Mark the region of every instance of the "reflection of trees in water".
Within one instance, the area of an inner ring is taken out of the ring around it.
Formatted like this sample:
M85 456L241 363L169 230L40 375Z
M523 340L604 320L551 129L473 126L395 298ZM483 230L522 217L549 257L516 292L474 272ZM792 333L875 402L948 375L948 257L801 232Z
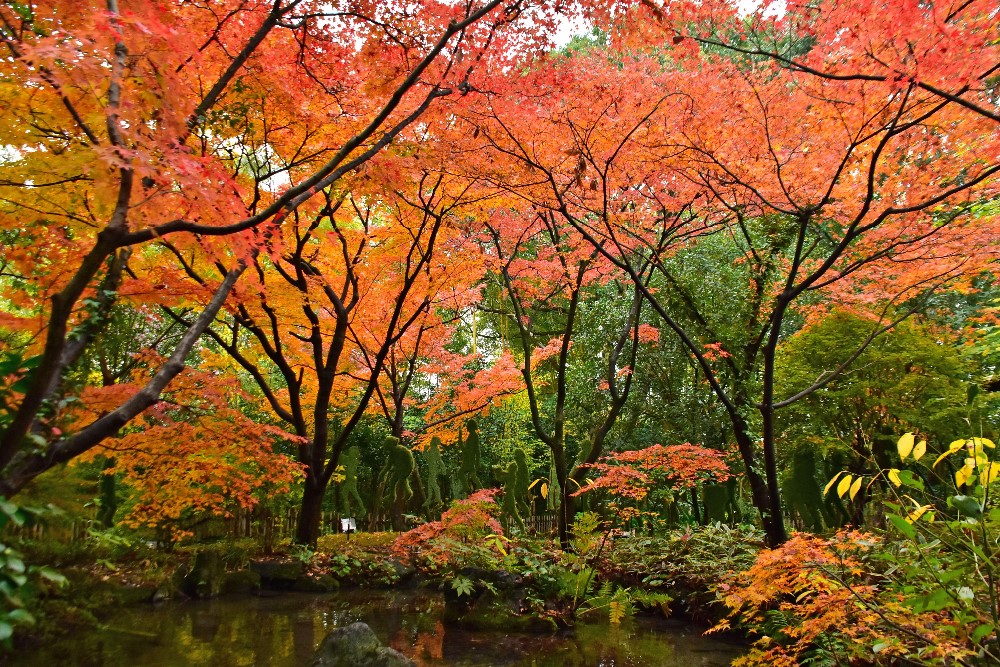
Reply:
M317 641L316 620L310 616L275 613L264 600L249 598L165 604L153 613L160 617L160 639L154 655L144 650L140 651L141 660L121 663L110 661L106 665L162 664L167 665L209 665L215 667L233 667L256 664L281 665L299 664L313 653ZM139 610L134 610L140 622L145 615Z
M317 633L317 618L298 617L294 619L292 626L293 644L293 652L295 656L310 656L325 635L325 633Z
M419 667L470 665L545 665L549 667L614 665L618 667L657 665L664 667L725 666L740 652L719 642L701 637L699 628L672 628L648 618L614 627L602 619L578 626L574 632L549 635L523 635L501 632L473 632L442 625L443 600L439 592L350 590L331 595L288 594L272 597L236 597L207 601L173 602L158 606L140 605L118 609L103 620L106 630L88 629L36 651L16 654L11 664L38 667L60 664L101 667L136 667L140 665L235 667L258 665L297 667L308 663L316 647L332 627L363 621L370 625L382 642L412 657Z
M389 645L393 648L410 656L416 663L418 667L428 667L439 663L432 661L441 661L444 656L444 642L446 630L441 620L434 620L432 627L428 628L419 627L407 628L402 628L390 638Z

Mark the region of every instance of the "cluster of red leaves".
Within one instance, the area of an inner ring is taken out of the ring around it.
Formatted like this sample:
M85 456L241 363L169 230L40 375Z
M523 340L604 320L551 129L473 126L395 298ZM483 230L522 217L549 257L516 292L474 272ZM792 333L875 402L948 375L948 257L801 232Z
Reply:
M443 513L440 520L426 523L400 535L393 544L392 551L398 557L412 561L417 554L435 564L444 566L452 562L452 548L491 535L503 536L503 530L497 518L501 509L495 498L501 489L493 488L478 490L465 499L456 500L448 510Z
M732 583L718 586L731 613L712 630L727 630L735 620L761 636L748 654L732 663L737 667L777 666L792 667L803 663L807 651L825 639L833 639L844 654L867 664L876 658L890 663L919 649L923 658L948 657L957 663L971 653L960 638L964 633L946 613L929 612L917 613L903 603L901 594L883 589L885 579L873 572L867 557L880 549L880 538L853 530L840 532L827 539L799 532L777 549L762 551L750 569L738 575ZM774 610L780 612L785 626L773 628Z
M732 355L724 349L720 343L712 343L704 346L703 351L703 355L708 361L713 362L718 361L718 360L731 357Z
M456 355L442 351L433 362L426 364L425 371L438 379L438 385L433 394L425 404L424 421L427 426L418 443L420 449L427 445L433 437L438 437L443 444L450 445L457 441L459 430L456 426L469 417L488 412L494 401L522 390L522 381L520 371L512 354L505 349L490 365L477 369L482 364L480 355Z
M731 476L728 467L724 461L724 452L687 443L679 445L654 445L645 449L615 453L590 466L602 474L583 487L574 496L596 489L607 489L611 494L637 500L643 500L655 485L661 484L678 489L691 489L702 483L711 481L718 482L725 481Z

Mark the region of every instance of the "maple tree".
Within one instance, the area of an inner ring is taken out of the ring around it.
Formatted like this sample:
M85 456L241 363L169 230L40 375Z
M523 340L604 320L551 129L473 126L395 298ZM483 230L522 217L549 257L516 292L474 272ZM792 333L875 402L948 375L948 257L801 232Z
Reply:
M477 129L485 151L517 166L494 171L499 184L574 227L600 254L630 276L663 322L678 335L726 409L742 457L755 503L773 545L785 540L775 451L774 413L827 383L861 351L857 351L819 380L787 397L775 396L776 350L789 317L802 295L817 294L850 307L880 313L885 319L873 326L869 342L920 305L919 296L944 283L967 282L996 258L995 219L982 204L995 194L997 125L987 116L925 92L912 80L826 80L763 60L736 60L680 44L671 52L676 64L664 66L659 44L641 21L622 29L623 50L595 51L554 59L544 68L512 76L519 92L507 99L492 97L465 116ZM685 293L673 300L678 283L669 263L714 237L725 238L744 277L738 339L719 340L722 314ZM648 287L647 266L664 279L666 289ZM545 90L559 90L565 101L549 105ZM535 118L534 133L522 132L524 114ZM582 103L601 98L600 106Z
M755 58L768 58L793 71L835 82L865 81L914 85L922 94L958 105L995 122L1000 122L1000 111L995 94L1000 68L1000 47L991 36L997 28L995 6L987 0L936 3L904 2L874 3L869 0L840 0L820 5L803 2L783 2L780 10L770 2L749 9L724 2L677 3L669 7L646 2L646 7L654 19L650 24L668 29L678 43L687 38L709 47Z
M102 475L117 475L130 490L134 500L122 522L131 527L148 526L160 529L175 539L191 534L189 529L206 515L229 516L238 508L251 509L262 500L289 493L301 470L291 458L277 451L278 443L295 443L297 437L272 426L256 423L245 415L236 399L250 400L240 389L234 376L218 376L208 371L186 368L175 378L156 405L141 414L120 437L107 439L75 460L81 462L105 456L111 464L103 466ZM79 410L70 410L64 420L89 421L102 411L121 403L120 393L134 391L134 385L117 383L83 390ZM155 356L146 355L132 372L141 374L158 365Z
M761 636L750 652L736 663L743 665L798 664L812 660L834 647L837 656L849 656L882 665L905 660L931 664L996 662L996 634L1000 612L997 607L996 522L1000 515L989 489L1000 476L993 441L982 437L960 438L941 448L910 433L898 438L889 468L882 468L873 460L874 477L839 472L827 484L826 493L852 499L881 479L889 489L882 504L890 529L880 535L846 530L828 538L798 533L779 548L761 552L754 565L721 587L731 614L716 629L728 628L734 619ZM928 455L934 448L943 450L936 458Z
M373 357L363 354L365 371L380 379L374 390L378 409L388 424L392 436L414 440L420 449L436 436L442 444L451 444L457 437L456 422L487 412L495 400L518 389L518 372L508 351L502 349L494 355L463 341L460 330L466 326L466 320L476 318L475 309L481 298L483 276L486 262L474 238L461 229L451 236L449 243L434 266L433 297L414 324L407 328L389 350L379 374L371 374ZM422 423L406 422L406 416L415 412L420 414ZM358 349L364 352L366 346L358 344Z
M571 350L586 310L587 288L607 279L598 253L584 244L572 228L559 224L558 218L535 211L497 210L484 225L489 263L503 294L500 327L513 329L534 434L549 448L559 489L558 530L561 543L568 544L570 523L575 514L573 489L580 487L587 465L595 463L605 449L605 443L628 398L633 382L633 371L640 348L641 294L635 289L621 321L603 323L616 329L601 354L607 360L593 380L602 386L602 401L586 419L585 432L574 434L582 441L575 462L566 445L570 435L568 407L575 397L570 390Z
M547 41L541 33L516 29L529 9L536 26L552 25L551 13L518 1L460 5L432 2L406 6L362 1L335 6L310 0L228 0L221 2L69 2L49 0L0 6L0 29L9 69L1 91L4 114L0 183L4 236L3 283L5 344L19 364L8 383L9 414L0 437L0 491L9 496L38 474L93 447L157 401L248 266L258 265L273 251L273 241L301 207L332 195L331 187L384 150L442 98L471 90L478 77L477 62L492 48L510 63ZM152 378L119 406L69 434L54 433L47 425L52 405L78 391L66 383L67 373L104 329L109 310L122 298L138 303L194 308L186 334ZM184 258L186 273L169 267L171 257Z
M506 351L489 363L480 352L455 352L457 328L472 301L479 296L478 280L468 280L481 274L482 262L475 262L476 270L457 285L458 293L451 294L442 302L430 304L421 318L410 327L389 351L380 374L368 376L378 378L375 392L377 408L387 422L391 436L413 447L413 452L422 451L427 462L428 487L425 491L418 464L411 471L412 505L430 519L441 501L438 474L445 470L439 447L452 444L462 451L464 422L472 416L488 414L496 400L520 388L519 375L510 354ZM403 502L394 504L393 525L402 525ZM447 253L449 271L463 264L453 253ZM375 490L376 507L384 496L381 483ZM379 516L377 510L372 516L372 524L376 526ZM446 312L450 321L441 319ZM364 355L367 363L372 357Z
M609 361L596 382L610 395L597 414L575 468L566 464L564 448L569 353L580 312L586 312L587 286L612 280L620 273L601 244L615 244L615 237L597 239L580 226L581 219L602 219L628 237L636 234L662 250L706 232L706 226L667 211L676 194L642 186L669 176L664 168L663 151L639 137L668 123L678 101L671 93L649 94L648 81L659 76L658 65L638 63L622 68L600 53L552 57L531 72L517 73L504 81L509 87L467 105L463 118L484 150L471 156L488 155L493 164L470 166L524 203L497 211L486 227L511 306L509 320L519 334L513 337L523 357L536 434L552 448L562 501L559 514L561 536L572 515L573 495L584 479L587 465L595 463L604 451L605 440L622 411L632 385L638 349L656 338L656 330L641 321L643 288L632 288L630 312L606 354ZM546 432L530 372L546 357L553 358L555 395L551 432ZM636 279L647 289L652 275L648 261L636 256ZM546 346L537 340L536 330L558 333ZM565 319L554 322L540 316L546 310L565 313Z
M454 501L449 509L442 513L440 520L428 522L399 535L394 541L392 548L394 555L412 562L417 557L429 561L433 567L448 566L459 560L460 545L483 540L488 537L502 538L504 530L497 519L501 509L495 498L500 489L479 489L466 498Z
M306 477L298 541L315 541L320 503L349 437L367 412L381 410L396 437L406 437L406 412L422 411L421 442L454 440L456 419L488 409L491 397L514 390L514 372L522 378L533 432L550 448L563 500L559 528L565 543L575 484L601 455L633 389L642 346L671 330L728 417L755 503L772 545L786 539L778 475L776 412L828 386L882 334L924 307L930 293L943 287L965 290L997 258L998 74L997 15L986 2L890 3L869 21L864 0L765 7L745 13L721 1L588 5L592 19L615 22L607 41L528 60L546 41L557 10L519 0L463 4L232 0L209 3L46 0L0 6L0 32L9 72L0 85L0 236L5 247L0 266L0 492L10 496L46 469L86 452L156 405L191 353L230 355L214 372L240 378L295 440ZM836 307L871 322L869 331L814 381L783 383L779 343L805 320L820 320ZM123 308L155 320L166 312L175 326L164 340L137 334L110 367L87 365L120 330ZM454 334L476 304L509 349L468 354ZM603 348L592 335L586 364L573 349L584 323L610 317ZM194 427L161 405L145 429ZM586 409L574 405L581 374L593 384ZM268 456L248 440L247 457ZM219 418L237 418L218 400Z
M640 502L647 498L653 489L679 491L687 491L694 498L698 488L702 484L723 482L731 477L723 452L688 443L678 445L663 445L657 444L647 448L614 453L584 467L598 474L573 494L579 495L596 490L602 490L625 501ZM617 512L622 518L636 516L639 510L633 507L617 507Z
M724 584L725 604L730 608L730 618L716 626L716 630L728 628L737 619L751 627L766 628L747 655L735 660L735 665L797 665L823 651L822 647L832 641L838 644L837 654L888 664L893 660L917 655L925 662L962 660L974 654L966 642L966 628L949 615L938 610L916 610L883 581L875 552L881 546L879 537L855 531L841 531L829 539L798 533L779 548L762 552L753 566L730 583ZM766 624L769 613L776 621ZM775 606L781 615L772 614Z
M352 432L377 396L384 402L379 379L389 365L386 380L401 408L416 366L406 367L406 354L417 355L420 341L433 329L433 312L461 291L460 238L451 222L464 189L451 193L443 176L422 176L415 170L405 170L396 190L370 189L362 196L360 186L336 199L328 193L322 206L312 209L304 206L269 242L269 254L254 258L252 266L260 286L237 287L224 317L206 333L251 377L273 414L301 439L296 458L307 467L296 540L310 544L317 538L323 498ZM198 267L176 252L191 274L202 280ZM394 427L402 427L400 410L393 412Z

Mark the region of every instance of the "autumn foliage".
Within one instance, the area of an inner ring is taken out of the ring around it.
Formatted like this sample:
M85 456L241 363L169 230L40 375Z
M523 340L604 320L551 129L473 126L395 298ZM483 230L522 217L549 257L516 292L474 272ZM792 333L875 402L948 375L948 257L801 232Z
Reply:
M644 499L652 489L666 487L679 490L691 490L703 483L725 481L731 477L724 452L686 443L679 445L656 445L640 450L618 452L603 458L601 462L588 466L599 475L575 493L580 494L601 488L613 495L638 501Z
M176 379L157 405L145 412L119 437L107 440L79 459L85 461L101 456L114 461L101 474L118 476L132 494L132 502L122 522L133 527L147 526L161 529L175 539L190 534L190 527L210 516L228 517L237 509L252 509L262 501L289 493L301 477L301 465L279 451L281 446L292 448L300 439L276 427L254 422L240 409L253 402L233 380L187 368ZM83 405L89 410L100 410L104 404L115 405L122 393L135 389L131 384L88 389L84 394Z
M752 628L760 635L749 654L733 663L741 667L771 665L791 667L826 654L834 654L844 659L891 664L893 660L916 656L927 662L960 660L974 656L968 637L973 628L957 621L947 611L918 611L904 601L904 593L891 586L883 570L887 563L877 555L888 548L881 537L856 531L843 531L828 539L799 532L778 549L763 551L753 566L732 582L719 585L731 617L714 628L718 631L740 623Z
M773 548L788 539L783 503L791 476L781 445L781 415L824 395L877 336L925 312L956 328L996 290L1000 182L1000 15L992 1L794 0L751 8L726 0L616 2L291 0L39 1L0 5L0 245L0 494L11 496L54 465L98 455L115 459L107 469L137 493L129 524L163 526L199 513L219 515L301 488L297 542L315 545L344 452L357 445L357 474L378 478L386 430L414 462L394 485L420 488L422 445L457 441L461 423L508 395L521 394L525 410L511 421L525 453L538 444L530 476L545 479L564 548L578 495L599 490L637 505L662 492L685 491L697 519L698 486L730 479L721 444L735 441L750 500ZM951 645L895 604L869 568L869 537L851 533L827 540L797 536L750 571L732 607L753 623L777 610L794 618L757 648L761 660L792 663L844 622L847 651L875 643L887 657L909 651L906 637L940 647ZM479 491L396 542L400 555L417 547L446 562L448 548L500 533L493 491ZM795 333L838 312L851 313L872 332L793 386L780 350ZM662 405L644 398L658 394L699 406L702 423L678 436ZM553 51L550 38L563 18L582 16L597 28L591 37ZM868 491L856 469L839 479L840 494L860 506ZM476 449L462 464L469 479L498 477ZM456 456L436 448L431 482L436 492ZM438 511L400 491L393 513ZM996 363L982 362L980 385L995 384ZM883 435L855 428L858 449ZM814 466L797 479L811 490L820 471ZM705 442L616 451L659 441ZM960 469L959 486L968 486L976 460ZM962 628L930 616L958 637ZM904 637L894 645L886 622Z
M445 215L440 196L422 202L424 184L435 170L434 148L426 146L419 164L415 158L445 100L481 86L488 59L512 64L534 55L549 40L543 32L522 30L528 3L494 0L478 6L427 1L405 7L361 0L336 7L311 0L188 2L47 2L6 4L0 10L0 35L9 67L0 94L5 121L0 128L0 220L5 248L0 285L4 341L35 369L8 401L11 417L0 434L0 484L5 494L16 493L37 474L84 453L154 404L207 330L257 382L276 416L301 438L299 459L308 465L302 541L315 541L318 504L344 442L328 442L328 407L346 407L346 422L333 428L346 435L364 412L389 351L420 316L457 292L453 278L464 273L444 260L459 253L462 239L446 238L436 258L434 235ZM144 387L70 434L48 423L50 405L79 393L68 381L73 369L108 329L108 313L119 305L164 306L187 331ZM529 13L534 26L552 25L553 13L538 6ZM381 304L398 296L396 317L382 317ZM448 205L453 208L464 187L448 185Z
M409 560L416 558L435 568L447 567L466 545L477 545L488 537L503 537L503 529L498 520L501 509L495 498L500 489L480 489L464 499L456 500L449 509L442 513L440 520L425 523L397 537L392 548L397 557Z

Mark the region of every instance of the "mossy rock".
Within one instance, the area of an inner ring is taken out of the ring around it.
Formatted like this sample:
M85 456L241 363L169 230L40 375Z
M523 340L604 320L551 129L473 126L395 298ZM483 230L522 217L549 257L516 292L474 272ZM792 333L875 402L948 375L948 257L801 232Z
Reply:
M118 588L115 594L122 604L128 604L150 602L158 589L154 584L148 583L135 584L125 583Z
M339 583L333 576L326 574L318 575L305 575L299 578L294 584L292 589L301 592L313 592L318 593L335 591L339 589Z
M71 584L62 592L73 604L80 604L92 608L113 608L123 605L147 602L152 600L157 589L156 583L150 582L125 580L114 573L104 578L80 577L70 577Z
M141 583L123 582L112 578L108 580L91 584L88 591L79 591L99 607L116 607L122 605L151 602L158 588L153 583Z
M197 598L209 598L218 596L222 592L225 575L225 569L220 555L214 551L203 551L196 554L193 564L187 574L181 579L179 588L187 596Z
M221 590L221 594L248 593L259 590L261 586L261 579L258 574L250 570L241 570L237 571L224 573L222 581Z
M261 587L266 589L287 590L292 590L298 580L304 577L305 564L298 560L258 560L250 562L250 570L260 577Z
M161 584L155 591L150 602L157 603L168 601L183 595L179 590L173 581L168 581Z
M415 663L404 655L393 649L382 646L373 631L365 623L355 623L348 626L332 630L323 641L310 663L310 667L415 667Z
M411 579L416 573L416 569L397 560L389 560L388 564L394 572L395 577L395 581L393 585L405 582Z

